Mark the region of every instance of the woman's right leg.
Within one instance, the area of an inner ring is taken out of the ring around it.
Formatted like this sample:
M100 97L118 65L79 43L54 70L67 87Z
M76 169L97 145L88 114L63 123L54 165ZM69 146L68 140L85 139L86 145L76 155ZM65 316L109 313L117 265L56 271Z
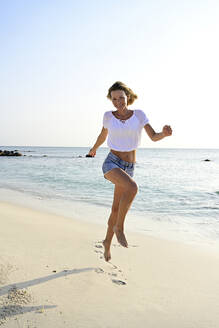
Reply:
M106 236L103 242L104 248L104 257L106 261L109 261L111 258L110 248L112 240L114 233L113 229L116 224L117 220L118 214L119 205L121 196L123 192L123 189L120 187L115 185L114 192L114 197L111 212L108 222L108 226Z
M117 219L115 224L113 230L115 232L118 242L123 246L128 248L128 244L124 234L124 223L126 215L134 199L138 189L137 185L133 179L125 172L122 169L118 168L114 168L105 174L105 178L106 178L114 184L116 188L118 188L123 191L122 192L119 199L119 203L118 210Z

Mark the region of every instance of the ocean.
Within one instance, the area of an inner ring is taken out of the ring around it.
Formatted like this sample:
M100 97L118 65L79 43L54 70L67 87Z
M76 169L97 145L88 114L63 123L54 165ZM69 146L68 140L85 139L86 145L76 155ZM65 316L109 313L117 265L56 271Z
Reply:
M167 149L153 148L147 149L139 148L137 152L137 160L134 178L140 188L126 219L126 226L127 230L144 233L148 235L205 245L214 245L219 246L219 149ZM80 147L6 147L0 146L0 149L17 150L26 156L18 157L0 157L0 200L11 201L25 205L31 205L73 218L106 225L113 197L113 185L102 176L102 163L108 152L108 148L100 148L95 158L85 158L90 148Z

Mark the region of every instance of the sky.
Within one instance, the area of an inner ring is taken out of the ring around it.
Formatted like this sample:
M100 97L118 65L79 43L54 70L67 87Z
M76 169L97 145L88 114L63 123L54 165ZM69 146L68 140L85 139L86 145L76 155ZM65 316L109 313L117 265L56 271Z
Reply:
M155 143L151 141L143 130L141 147L178 148L219 148L218 126L219 118L219 44L218 40L219 30L219 0L213 0L91 0L72 1L44 0L33 1L25 0L1 0L0 5L0 88L1 92L0 103L1 122L0 133L0 146L81 146L92 147L102 128L102 119L105 111L114 110L110 101L106 97L109 87L116 81L124 81L139 97L129 109L142 109L148 117L151 125L156 132L160 132L165 124L171 125L173 132L172 136Z

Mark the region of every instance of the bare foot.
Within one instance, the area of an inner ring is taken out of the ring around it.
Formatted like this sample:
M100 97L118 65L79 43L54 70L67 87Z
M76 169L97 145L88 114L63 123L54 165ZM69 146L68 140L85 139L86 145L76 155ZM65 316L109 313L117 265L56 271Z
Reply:
M110 245L110 243L105 240L103 241L104 251L104 257L107 262L110 260L111 260Z
M128 247L128 243L124 234L124 232L115 226L114 225L113 230L116 235L118 241L120 245L127 248Z

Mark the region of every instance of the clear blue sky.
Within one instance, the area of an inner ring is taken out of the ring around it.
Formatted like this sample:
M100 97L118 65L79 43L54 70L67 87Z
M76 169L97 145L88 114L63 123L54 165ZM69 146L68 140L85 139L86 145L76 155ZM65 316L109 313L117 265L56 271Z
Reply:
M170 124L174 132L172 138L167 138L155 144L147 136L143 135L141 147L182 147L219 148L218 128L219 112L218 92L219 88L219 0L167 0L163 1L151 0L120 1L110 0L63 1L51 0L37 1L11 0L0 2L0 40L1 44L0 63L1 67L0 82L1 95L0 100L1 119L0 138L0 145L83 146L92 146L102 127L102 116L105 111L113 108L106 96L108 88L117 80L123 81L137 93L139 98L130 108L144 110L148 117L152 126L159 133L163 125Z

